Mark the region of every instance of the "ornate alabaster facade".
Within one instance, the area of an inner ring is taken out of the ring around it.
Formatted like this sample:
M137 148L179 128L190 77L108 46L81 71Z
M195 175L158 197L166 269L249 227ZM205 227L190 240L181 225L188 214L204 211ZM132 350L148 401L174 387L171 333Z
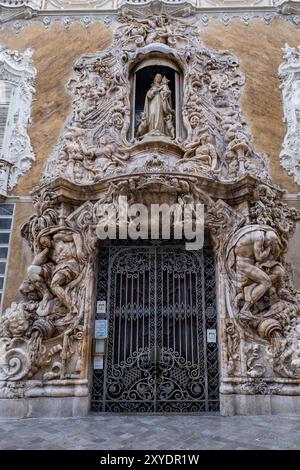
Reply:
M114 204L120 224L122 208L119 204L119 196L127 196L131 203L203 203L205 208L205 227L212 240L216 260L218 341L220 353L220 401L222 414L286 411L291 399L295 413L300 407L300 347L299 294L292 281L291 270L285 258L300 212L286 204L283 191L270 177L267 155L256 150L251 130L241 110L241 97L245 88L245 77L238 58L234 54L213 49L203 44L199 23L195 17L177 17L161 12L150 16L136 15L137 6L132 1L130 17L124 9L114 29L112 45L99 52L84 54L76 61L67 89L72 102L72 110L66 121L54 150L45 163L41 181L32 193L35 212L21 228L21 234L30 247L32 255L20 291L21 299L12 303L2 314L0 326L0 409L2 413L17 415L40 414L87 414L89 409L92 366L91 353L95 308L95 273L98 253L102 245L96 233L107 223L107 214L103 213L103 203ZM172 63L180 78L176 97L182 99L175 130L167 136L135 131L135 73L139 65L161 63ZM53 8L61 8L69 2L48 1ZM100 7L99 2L89 2L89 7Z

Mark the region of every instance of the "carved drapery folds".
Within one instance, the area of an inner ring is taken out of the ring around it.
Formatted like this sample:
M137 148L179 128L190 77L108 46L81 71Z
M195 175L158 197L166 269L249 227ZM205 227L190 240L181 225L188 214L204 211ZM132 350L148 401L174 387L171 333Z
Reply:
M222 346L221 376L223 393L266 394L283 393L278 381L293 379L300 382L300 355L299 295L293 287L284 259L288 243L300 214L282 201L282 191L269 180L265 156L255 151L250 130L240 114L239 99L244 82L237 59L229 53L215 52L203 47L196 28L192 23L162 15L143 19L122 16L111 48L99 53L83 56L75 65L69 88L73 96L73 109L56 148L46 164L42 184L32 193L36 212L22 228L22 236L26 238L33 254L26 278L20 288L22 301L11 305L2 316L0 338L0 381L2 396L16 397L40 392L28 390L36 385L50 387L52 395L57 384L78 384L88 380L91 331L94 313L93 292L96 259L99 245L98 230L110 222L102 204L112 203L117 215L115 225L120 224L122 209L118 196L127 196L128 203L169 203L202 203L205 208L205 228L209 231L215 250L219 276L218 289L219 335ZM164 135L129 137L132 92L130 73L140 59L168 54L181 70L184 78L182 119L185 130L184 136L173 139Z
M299 165L300 159L300 81L299 77L300 65L300 49L290 47L286 44L283 50L283 57L285 62L280 65L279 70L279 77L281 84L280 86L282 94L284 114L284 118L287 128L280 156L280 160L283 167L287 170L288 174L293 176L296 183L300 184L300 169Z

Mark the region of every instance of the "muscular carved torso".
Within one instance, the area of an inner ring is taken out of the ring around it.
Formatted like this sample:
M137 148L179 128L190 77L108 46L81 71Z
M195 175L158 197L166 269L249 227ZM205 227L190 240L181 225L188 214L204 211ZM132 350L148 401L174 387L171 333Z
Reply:
M257 231L246 234L242 237L237 244L235 248L236 261L246 261L249 263L253 264L257 262L262 262L267 259L271 252L271 246L266 240L266 233L263 231Z

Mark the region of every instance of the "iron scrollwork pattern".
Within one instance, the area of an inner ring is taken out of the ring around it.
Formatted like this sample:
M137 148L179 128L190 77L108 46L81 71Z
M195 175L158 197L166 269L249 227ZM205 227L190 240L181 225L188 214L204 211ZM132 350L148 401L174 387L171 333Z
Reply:
M100 256L98 257L97 274L97 292L96 299L104 299L107 297L108 281L108 272L109 250L108 246L104 244L101 248L100 252ZM93 372L92 395L91 402L91 411L97 412L102 411L103 401L103 391L104 373L103 369L94 369ZM101 315L97 313L97 309L95 308L96 313L95 320L101 319Z
M201 252L190 252L185 250L183 245L169 245L157 242L146 246L114 246L110 248L109 268L101 266L98 281L98 295L103 295L106 288L102 279L108 279L108 299L110 318L110 323L105 375L103 379L103 392L99 385L99 371L94 372L93 410L98 411L179 412L215 411L219 408L217 343L206 343L206 328L216 329L214 256L211 247L205 247Z

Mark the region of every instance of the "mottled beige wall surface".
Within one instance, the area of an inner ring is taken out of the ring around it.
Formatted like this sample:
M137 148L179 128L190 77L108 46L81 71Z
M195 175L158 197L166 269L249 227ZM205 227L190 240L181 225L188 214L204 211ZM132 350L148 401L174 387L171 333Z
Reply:
M279 164L279 155L286 129L286 125L282 122L283 112L279 87L278 68L283 61L281 48L287 43L294 47L300 44L300 30L293 26L285 20L280 18L274 19L270 25L266 25L259 18L251 21L248 26L244 24L238 19L234 20L226 27L217 20L211 22L207 28L203 28L202 38L206 46L221 50L227 50L233 53L239 58L242 70L246 78L246 84L241 102L243 113L252 130L257 151L268 153L269 157L271 175L276 183L281 185L290 192L298 193L300 188Z
M285 125L282 121L283 114L278 76L278 67L282 61L282 47L287 43L291 46L300 45L300 31L283 19L277 18L268 26L259 19L252 20L248 26L236 19L226 26L216 19L210 22L207 27L202 26L202 38L205 46L219 50L228 50L240 59L242 70L246 77L246 85L241 102L243 113L252 130L257 151L269 153L270 159L270 168L273 179L290 193L298 193L300 188L279 164L279 155L285 132ZM71 74L74 62L82 54L104 49L111 44L112 30L97 22L86 29L78 22L66 29L59 22L46 29L40 22L33 22L17 33L7 26L0 34L0 42L11 48L22 51L29 47L33 49L34 64L37 69L36 92L33 103L32 124L29 131L36 159L32 169L20 180L12 195L17 196L28 195L31 189L39 182L45 161L56 143L65 121L71 109L71 99L65 88ZM30 252L20 235L20 227L32 211L31 205L22 203L17 207L14 224L14 229L4 304L6 307L12 300L17 298L18 288L24 276L30 257ZM300 230L292 241L289 257L293 262L296 285L300 289L300 254L298 250Z

